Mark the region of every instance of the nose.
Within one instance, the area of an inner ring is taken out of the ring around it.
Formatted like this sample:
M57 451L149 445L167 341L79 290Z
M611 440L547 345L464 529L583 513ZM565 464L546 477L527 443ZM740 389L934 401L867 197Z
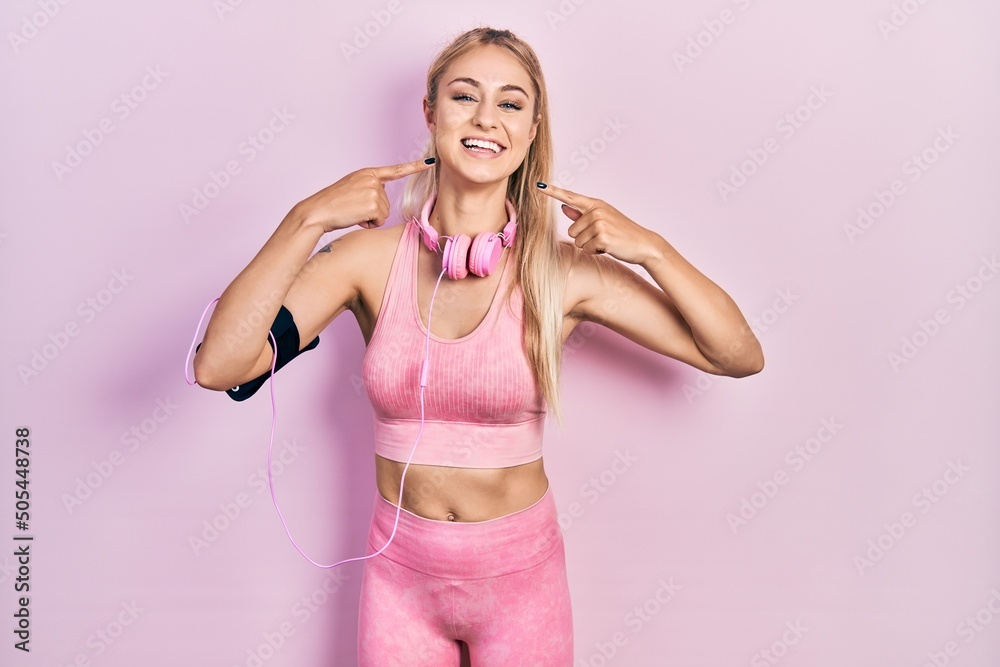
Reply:
M492 102L485 99L477 108L474 122L484 128L493 128L497 125L495 116L496 112Z

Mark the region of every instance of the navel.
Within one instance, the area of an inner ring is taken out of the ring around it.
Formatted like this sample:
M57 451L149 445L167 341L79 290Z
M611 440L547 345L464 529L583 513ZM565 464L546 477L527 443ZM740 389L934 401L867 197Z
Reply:
M454 513L450 512L448 512L447 516L447 520L452 522L457 521L457 517Z

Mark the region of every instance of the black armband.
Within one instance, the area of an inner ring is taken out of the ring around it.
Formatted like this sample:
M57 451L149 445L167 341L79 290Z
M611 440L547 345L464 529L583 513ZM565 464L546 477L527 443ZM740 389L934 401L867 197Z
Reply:
M319 336L315 337L305 348L299 349L300 343L299 333L291 314L283 304L279 310L270 331L277 343L277 358L274 362L274 369L275 373L301 353L315 348L319 342ZM264 374L250 381L227 390L226 392L234 401L243 401L256 393L272 374L270 368ZM268 335L267 341L273 352L275 346Z

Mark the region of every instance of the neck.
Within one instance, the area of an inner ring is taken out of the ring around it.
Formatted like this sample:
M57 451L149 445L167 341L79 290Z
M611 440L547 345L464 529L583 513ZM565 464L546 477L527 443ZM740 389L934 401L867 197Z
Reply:
M458 234L465 234L473 238L478 234L485 232L500 232L509 220L505 204L507 180L484 184L471 183L465 182L459 183L447 178L443 172L438 184L438 193L429 220L432 226L443 236L454 236Z

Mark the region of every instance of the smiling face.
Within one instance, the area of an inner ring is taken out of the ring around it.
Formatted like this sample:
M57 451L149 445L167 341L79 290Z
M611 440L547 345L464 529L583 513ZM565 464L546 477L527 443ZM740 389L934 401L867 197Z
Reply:
M428 127L435 138L440 171L450 170L457 178L476 183L488 183L506 179L520 166L536 133L538 118L533 116L536 98L530 77L516 58L505 49L491 45L476 48L455 59L443 73L438 83L437 108L430 110L424 98L424 109Z

